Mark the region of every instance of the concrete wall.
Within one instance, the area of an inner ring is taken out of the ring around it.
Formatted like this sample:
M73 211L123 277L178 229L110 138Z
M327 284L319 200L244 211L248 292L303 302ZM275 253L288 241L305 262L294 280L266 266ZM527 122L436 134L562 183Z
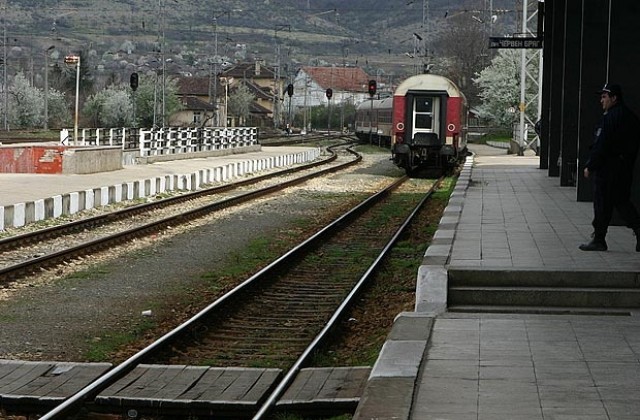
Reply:
M62 161L62 174L86 174L111 171L115 170L122 169L123 155L122 148L117 146L112 147L92 147L80 148L68 147L64 149Z
M66 174L86 174L116 170L122 168L122 150L120 146L108 147L75 147L56 145L9 145L0 147L0 172L5 173Z

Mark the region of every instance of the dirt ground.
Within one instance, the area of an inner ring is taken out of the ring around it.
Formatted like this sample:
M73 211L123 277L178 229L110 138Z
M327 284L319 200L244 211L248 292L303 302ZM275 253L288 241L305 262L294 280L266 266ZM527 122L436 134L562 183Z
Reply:
M96 358L95 351L107 337L125 340L137 331L148 327L150 322L168 326L197 311L202 302L203 279L232 256L236 256L256 238L275 238L284 230L291 229L292 224L311 227L331 218L345 200L357 193L372 191L400 174L385 154L365 155L363 163L350 170L312 181L275 196L203 219L133 243L119 249L102 253L20 282L0 293L0 320L2 324L0 339L0 359L85 361Z

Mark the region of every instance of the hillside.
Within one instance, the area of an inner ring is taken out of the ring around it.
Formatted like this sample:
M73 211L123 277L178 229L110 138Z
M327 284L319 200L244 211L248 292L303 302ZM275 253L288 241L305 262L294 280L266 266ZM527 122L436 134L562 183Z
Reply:
M431 40L446 23L446 16L464 13L486 14L486 1L480 0L257 0L5 0L9 73L20 69L37 69L45 50L54 45L53 59L81 51L88 56L95 70L109 72L118 77L144 66L153 67L163 58L171 65L170 73L210 73L211 64L259 58L272 65L280 62L283 76L301 64L324 65L359 65L371 73L411 74L416 59L410 57L417 49L414 33ZM514 1L501 0L510 5Z

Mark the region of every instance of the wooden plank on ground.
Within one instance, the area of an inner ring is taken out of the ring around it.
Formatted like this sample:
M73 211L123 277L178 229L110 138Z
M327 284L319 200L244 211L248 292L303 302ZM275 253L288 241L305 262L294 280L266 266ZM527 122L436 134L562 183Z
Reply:
M281 370L276 369L229 368L186 366L142 365L95 398L96 405L114 405L124 407L138 408L142 410L153 408L155 413L182 409L192 413L219 410L232 412L239 409L255 408L264 397L266 392L274 388L276 381L281 374Z
M195 404L196 401L218 401L220 392L226 389L232 378L229 374L225 375L227 369L211 367L204 374L193 388L183 395L180 399L192 400Z
M126 393L126 390L133 384L142 376L143 376L148 369L145 365L140 365L136 367L121 379L117 381L106 389L100 394L101 401L105 403L109 401L113 400L114 402L120 400L120 393L122 392Z
M4 399L6 395L11 395L16 390L34 380L48 371L53 365L52 363L40 362L21 362L24 364L17 369L13 370L10 374L4 376L0 385L0 399Z
M347 400L354 400L358 402L371 370L367 367L360 368L354 367L340 367L333 368L329 377L325 382L324 385L315 398L316 401L325 401L329 403L343 402Z
M83 363L73 364L70 370L61 371L57 369L65 365L64 363L57 366L51 373L60 379L60 383L53 381L40 391L44 396L51 397L67 397L76 393L90 383L94 381L113 367L112 363ZM45 390L49 393L44 394Z
M24 363L24 362L12 360L8 360L2 359L0 362L0 384L2 384L5 376L10 374L17 369L19 369Z
M10 398L16 398L20 396L35 403L39 401L43 402L48 400L57 401L64 399L76 393L109 369L112 364L104 363L61 363L53 363L50 369L43 374L35 378L30 382L12 392Z
M329 377L333 369L334 368L312 368L314 369L309 369L310 377L306 379L302 387L298 388L295 379L290 388L297 388L296 401L310 401L314 399L320 391ZM307 369L303 369L305 372Z
M265 369L249 369L251 370L242 369L233 371L232 372L234 379L224 391L220 393L220 400L234 402L244 402L244 398L249 390L254 386L262 374Z
M116 383L98 395L95 400L96 405L137 406L155 406L169 402L173 402L193 386L204 374L209 369L205 366L173 366L181 371L169 381L165 381L161 386L156 386L149 382L149 378L158 378L172 366L158 365L140 365ZM155 393L152 397L144 397L146 386L153 388Z
M272 392L275 388L279 379L283 372L279 369L264 369L258 379L244 397L244 401L254 401L259 404L266 399L266 395Z
M356 408L365 387L372 368L366 367L330 367L328 368L310 368L302 369L296 377L291 385L279 400L276 405L281 408L296 410L311 410L315 412L329 413L333 411L337 412Z
M161 401L172 401L178 398L193 386L204 374L209 368L205 366L186 366L176 378L157 392L155 399Z
M360 398L367 384L371 371L371 367L355 367L350 369L341 387L334 398L341 400L355 398L359 401Z
M153 400L157 398L157 394L172 381L181 374L186 366L182 365L174 365L170 366L148 367L147 376L153 377L153 380L149 381L144 388L142 388L131 397L133 397L138 400Z
M3 375L0 381L0 409L6 409L10 407L15 411L17 406L26 409L35 406L54 406L86 386L109 369L111 365L106 363L86 364L78 363L13 361L9 363L5 361L0 361L1 368Z
M292 401L299 400L300 398L299 393L306 389L307 384L312 378L314 373L314 369L305 369L300 370L295 377L294 380L281 397L281 400Z

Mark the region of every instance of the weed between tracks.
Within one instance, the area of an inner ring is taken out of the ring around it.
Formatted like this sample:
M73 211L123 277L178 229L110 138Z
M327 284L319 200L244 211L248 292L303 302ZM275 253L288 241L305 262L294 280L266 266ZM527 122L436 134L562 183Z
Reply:
M447 179L428 205L418 214L408 234L397 243L384 269L367 288L356 307L345 318L336 334L340 339L331 343L314 357L313 365L318 366L350 366L373 365L397 314L403 311L412 311L415 301L415 283L417 271L429 242L435 232L443 210L455 183L455 179ZM344 195L321 198L325 202L330 201L332 211L317 219L301 218L274 237L257 237L241 252L234 253L220 269L201 275L201 286L171 293L172 308L177 308L161 317L154 317L158 323L144 322L127 333L108 333L92 342L92 348L87 355L87 360L99 361L103 360L116 361L123 360L166 331L190 317L206 305L267 264L307 236L362 198L361 194L357 196L349 195L346 201ZM379 228L391 214L385 214L371 229ZM402 212L396 208L394 212Z
M426 208L419 213L408 234L396 244L388 261L384 263L385 268L366 289L358 304L345 319L336 335L341 339L331 343L315 356L314 366L352 366L373 365L397 314L403 311L412 311L415 301L415 286L416 274L430 240L435 232L443 210L455 183L451 177L445 182ZM334 217L341 211L361 199L364 195L327 194L322 200L330 200L335 211L318 218L301 218L274 236L256 238L241 252L234 253L225 264L213 272L202 275L198 285L171 291L171 297L162 302L148 302L147 306L160 308L170 300L172 309L153 317L157 322L145 321L126 332L110 332L91 339L91 350L86 353L87 360L117 362L123 360L169 329L189 318L203 307L267 264ZM382 220L378 220L372 229L379 228ZM403 211L396 208L395 213Z
M321 367L338 366L372 366L375 362L397 314L404 311L412 311L415 303L415 285L417 271L426 250L436 230L443 211L455 184L455 178L447 178L424 209L417 214L409 230L395 245L390 256L384 263L383 268L374 278L372 282L364 291L357 304L344 319L334 335L339 338L329 344L314 357L313 365Z

